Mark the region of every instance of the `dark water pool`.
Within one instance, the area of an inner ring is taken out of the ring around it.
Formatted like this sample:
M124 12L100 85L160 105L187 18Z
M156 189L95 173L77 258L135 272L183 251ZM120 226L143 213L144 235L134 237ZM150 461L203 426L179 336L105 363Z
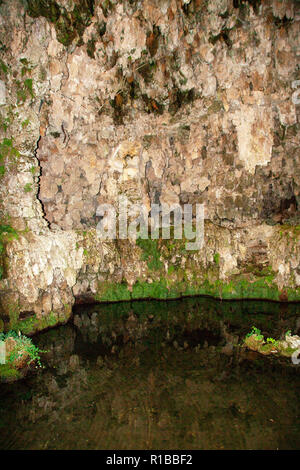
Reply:
M298 449L300 444L300 366L293 365L290 359L261 356L238 346L254 324L266 335L281 338L288 329L294 334L300 333L300 304L288 305L264 302L223 302L202 298L190 298L184 300L167 302L149 301L102 305L76 308L72 322L66 325L36 336L34 342L47 351L41 358L46 367L16 384L0 384L0 449Z

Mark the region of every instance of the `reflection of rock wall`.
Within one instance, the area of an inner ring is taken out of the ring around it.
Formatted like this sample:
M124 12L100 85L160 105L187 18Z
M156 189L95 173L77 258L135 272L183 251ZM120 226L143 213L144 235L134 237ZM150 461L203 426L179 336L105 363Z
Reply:
M139 248L126 249L114 244L103 245L94 239L92 230L97 224L96 209L100 203L116 204L119 195L125 195L133 202L143 202L148 210L151 203L205 203L205 217L215 226L209 229L205 252L184 258L181 252L177 253L186 275L179 274L175 281L194 284L193 276L204 282L204 275L215 254L220 258L218 278L223 281L248 272L247 265L260 277L263 268L273 272L273 280L282 292L276 296L295 298L287 291L300 285L299 277L298 229L287 227L299 225L299 109L292 101L292 82L298 79L299 43L299 5L294 1L236 2L229 0L183 2L179 0L127 2L87 2L52 0L42 9L35 0L6 1L1 4L2 23L1 74L1 117L3 138L14 138L14 146L20 153L17 164L6 158L6 172L1 181L1 218L10 217L10 222L16 229L34 232L9 247L5 263L6 279L1 289L7 293L2 302L7 315L13 310L35 311L38 315L68 311L76 295L99 295L98 283L125 281L131 288L139 278L143 282L165 278L171 261L163 256L164 271L147 272ZM225 228L229 230L228 245L221 242ZM210 246L209 236L218 240Z
M118 352L122 355L127 344L133 346L135 352L145 349L143 345L147 344L147 350L173 344L178 349L197 348L219 345L223 347L222 351L226 354L233 354L233 345L242 344L245 338L246 331L250 332L254 323L261 331L269 331L272 323L272 337L284 339L284 332L289 330L296 333L300 326L300 320L299 316L300 306L294 303L284 304L261 301L252 301L222 302L205 297L192 297L188 299L170 302L145 301L103 304L75 308L73 322L77 331L77 353L85 343L90 352L90 344L94 345L91 355L101 363L99 356ZM296 349L299 336L287 336L287 340Z

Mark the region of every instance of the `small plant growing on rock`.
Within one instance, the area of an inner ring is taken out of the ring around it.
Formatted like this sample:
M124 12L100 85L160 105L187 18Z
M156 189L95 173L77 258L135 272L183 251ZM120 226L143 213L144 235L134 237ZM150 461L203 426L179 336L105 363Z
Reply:
M258 341L264 340L264 336L261 334L261 330L260 330L254 326L253 326L251 331L246 336L246 338L250 338L251 336L255 335Z
M214 256L214 261L217 266L219 266L220 262L220 255L219 253L215 253Z
M3 176L5 173L7 164L15 164L20 155L19 151L13 146L13 139L4 138L2 142L0 144L0 174Z
M248 347L249 349L260 352L265 344L264 337L259 329L253 326L251 331L246 336L244 341L244 345Z
M33 188L32 189L32 184L30 183L26 183L26 185L24 187L24 192L26 193L31 192Z
M276 340L271 337L267 337L266 341L260 330L253 326L251 331L246 336L244 341L244 345L248 348L252 350L266 355L271 354L278 353L282 356L291 356L295 350L300 347L300 337L296 336L297 335L292 336L290 329L285 335L285 340Z
M40 357L40 353L46 352L41 350L33 344L31 339L23 335L19 331L18 335L14 330L9 332L0 334L0 341L5 341L6 357L6 362L14 368L17 369L21 369L28 366L34 364L36 368L43 367L41 361Z
M273 338L267 338L267 343L275 345L273 346L277 348L279 347L279 342L277 341Z

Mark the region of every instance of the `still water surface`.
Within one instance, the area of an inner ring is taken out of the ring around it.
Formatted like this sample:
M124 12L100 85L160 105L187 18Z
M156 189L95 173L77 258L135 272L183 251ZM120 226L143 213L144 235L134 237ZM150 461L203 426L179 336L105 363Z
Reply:
M262 356L237 346L254 325L266 335L278 338L290 329L294 335L300 330L300 304L283 305L265 302L222 302L204 298L189 298L184 300L167 302L149 301L77 307L69 324L36 336L33 341L48 352L41 356L45 367L16 384L0 384L0 449L298 449L300 444L300 366L294 366L289 359Z

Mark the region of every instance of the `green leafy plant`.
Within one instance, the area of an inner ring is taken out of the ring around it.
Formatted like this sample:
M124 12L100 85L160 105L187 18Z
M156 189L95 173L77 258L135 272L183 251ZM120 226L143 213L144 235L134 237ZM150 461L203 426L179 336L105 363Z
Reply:
M19 151L13 146L13 139L4 138L2 142L0 144L0 175L3 175L5 172L5 160L9 159L12 162L16 162L17 159L20 155Z
M25 354L29 357L26 361L27 365L30 365L34 363L37 367L43 367L41 361L40 354L48 351L41 350L33 344L31 339L23 335L19 331L19 335L14 331L10 331L7 333L0 333L0 341L5 341L9 338L11 338L15 341L16 345L14 349L10 353L7 362L12 365Z
M24 120L21 124L21 125L23 129L27 127L29 123L30 122L28 118Z
M269 337L271 338L267 338L267 343L270 343L274 345L274 347L279 347L279 342L275 340L276 339Z
M24 192L26 193L31 192L33 188L32 189L32 184L30 183L26 183L24 187Z
M19 105L24 103L28 97L34 98L33 84L33 80L30 78L26 78L23 83L19 80L16 80L17 94L17 104Z
M24 86L25 88L29 93L32 98L34 97L33 86L33 80L31 79L26 79L24 82Z
M6 241L10 241L14 238L18 239L18 233L14 228L9 225L2 225L0 222L0 255L3 249L3 242L5 237L8 240ZM2 241L2 246L1 244Z
M33 165L30 169L30 171L32 174L33 175L34 175L38 172L39 168L40 167L34 166Z
M6 132L11 122L10 123L10 118L8 117L4 117L0 116L0 127Z
M4 63L2 59L0 59L0 69L5 75L7 74L9 70L8 66Z
M142 250L143 251L141 259L148 262L147 263L149 269L153 271L158 270L163 266L163 264L160 260L160 253L158 249L158 241L154 240L138 238L136 241L136 243Z
M217 266L220 264L220 255L219 253L215 253L214 256L214 261Z
M246 335L246 338L248 338L254 335L256 336L259 341L264 340L264 336L261 334L261 330L260 330L254 326L252 326L252 330Z

